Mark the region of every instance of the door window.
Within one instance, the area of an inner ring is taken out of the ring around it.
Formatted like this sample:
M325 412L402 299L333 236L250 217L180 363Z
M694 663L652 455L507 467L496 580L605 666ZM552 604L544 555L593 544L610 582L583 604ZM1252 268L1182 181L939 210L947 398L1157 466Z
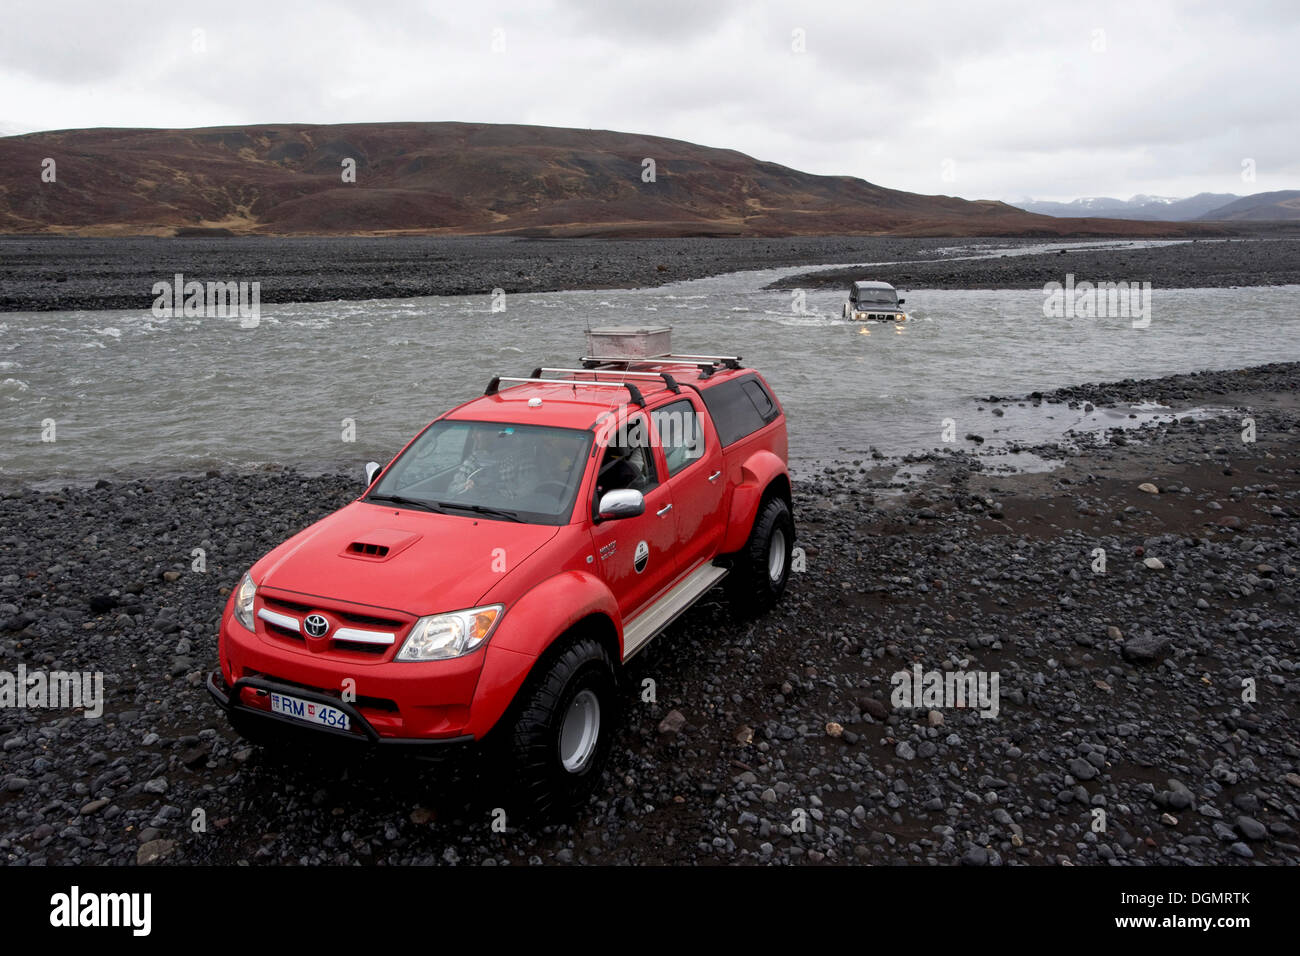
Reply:
M609 491L627 489L640 491L644 494L659 484L659 478L644 416L637 416L627 422L627 426L612 432L607 446L603 451L596 484L595 504Z
M702 425L694 405L688 400L682 400L663 407L651 413L656 433L664 451L668 476L673 477L689 465L703 457L705 453L705 439Z

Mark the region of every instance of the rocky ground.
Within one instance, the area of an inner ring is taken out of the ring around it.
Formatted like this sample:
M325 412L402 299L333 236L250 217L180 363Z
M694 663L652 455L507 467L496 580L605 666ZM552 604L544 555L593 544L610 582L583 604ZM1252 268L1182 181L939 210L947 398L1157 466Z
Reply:
M202 687L225 594L256 556L357 493L356 479L269 472L109 484L54 492L11 488L0 501L0 667L105 671L107 706L102 719L38 710L0 710L0 859L11 864L66 863L796 863L1135 864L1300 862L1299 585L1300 554L1300 364L1095 386L983 403L1165 399L1176 407L1210 403L1231 411L1222 417L1089 437L1037 452L1060 462L1050 473L994 477L972 450L913 456L932 467L922 484L894 487L895 462L847 461L799 477L795 508L805 565L775 612L738 623L722 595L707 598L635 660L630 681L655 680L655 704L630 693L601 792L572 824L492 829L493 809L509 803L509 783L471 759L431 768L395 762L275 756L236 739ZM997 672L1001 707L991 719L971 710L893 707L891 675L912 669ZM206 573L192 571L193 548L206 549ZM1244 417L1255 420L1255 442L1242 441Z
M655 286L734 271L847 262L910 261L872 274L905 288L1036 288L1072 272L1081 278L1150 281L1163 288L1300 283L1300 223L1225 225L1225 231L1277 241L1206 242L1140 251L1084 251L992 261L912 264L911 260L949 258L960 248L1005 247L1059 239L991 239L840 237L756 239L700 238L640 240L412 237L390 238L113 238L0 237L0 312L90 309L148 309L154 301L153 284L181 273L189 280L259 282L262 304L487 293L498 287L509 293ZM781 288L845 287L863 274L858 270L806 273Z
M154 301L153 284L183 273L187 280L260 282L260 302L270 303L485 294L498 287L509 293L585 289L648 287L735 271L833 262L933 258L949 247L1010 242L1006 240L862 238L727 239L716 238L640 240L409 237L393 238L153 238L83 239L43 237L0 237L0 311L40 311L82 309L148 309Z
M1154 288L1209 288L1300 284L1300 239L1279 237L1267 240L1239 239L1224 241L1201 240L1171 246L1112 250L1072 249L1040 254L936 263L920 262L873 268L867 276L862 269L817 270L783 279L767 287L783 289L847 288L852 281L867 278L889 282L899 289L1040 289L1049 282L1064 283L1067 272L1079 281L1104 282L1150 282Z

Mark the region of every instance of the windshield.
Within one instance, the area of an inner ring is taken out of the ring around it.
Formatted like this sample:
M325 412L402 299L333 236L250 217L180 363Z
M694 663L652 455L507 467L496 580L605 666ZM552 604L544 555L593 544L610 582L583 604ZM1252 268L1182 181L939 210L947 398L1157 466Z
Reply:
M892 290L864 289L857 292L857 301L859 305L885 306L892 307L896 305L897 299L896 292Z
M405 450L365 499L383 504L385 499L404 499L396 503L454 514L477 514L487 518L559 525L568 521L584 472L592 433L574 429L481 422L444 420L433 423Z

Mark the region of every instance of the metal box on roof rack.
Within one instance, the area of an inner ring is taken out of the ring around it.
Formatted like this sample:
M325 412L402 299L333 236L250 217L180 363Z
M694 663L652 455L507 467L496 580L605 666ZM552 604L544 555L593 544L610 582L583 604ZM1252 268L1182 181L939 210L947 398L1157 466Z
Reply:
M607 359L645 359L671 355L671 326L618 326L587 330L587 355Z

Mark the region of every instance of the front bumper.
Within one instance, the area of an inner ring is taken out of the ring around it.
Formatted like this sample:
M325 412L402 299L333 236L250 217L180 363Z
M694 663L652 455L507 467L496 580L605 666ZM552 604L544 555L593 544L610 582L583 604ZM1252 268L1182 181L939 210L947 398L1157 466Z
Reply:
M314 652L302 641L291 641L269 629L260 618L254 633L235 622L228 606L219 629L217 678L229 699L223 706L259 717L270 713L266 689L327 704L345 711L359 731L348 736L415 741L456 739L466 736L480 737L487 729L470 726L485 655L483 648L461 658L437 662L399 663L376 656ZM341 696L344 688L352 688L356 701L345 706ZM237 686L240 692L229 697Z
M207 688L219 707L229 715L235 712L265 721L268 727L277 727L290 732L299 731L319 739L331 739L343 744L359 747L380 747L387 751L402 749L423 752L474 743L473 735L433 738L384 737L357 707L336 697L296 685L260 678L243 677L228 685L220 670L215 670L207 677ZM254 699L264 698L272 692L284 694L333 707L347 714L351 724L359 732L306 723L291 717L245 703L245 690L251 691Z

